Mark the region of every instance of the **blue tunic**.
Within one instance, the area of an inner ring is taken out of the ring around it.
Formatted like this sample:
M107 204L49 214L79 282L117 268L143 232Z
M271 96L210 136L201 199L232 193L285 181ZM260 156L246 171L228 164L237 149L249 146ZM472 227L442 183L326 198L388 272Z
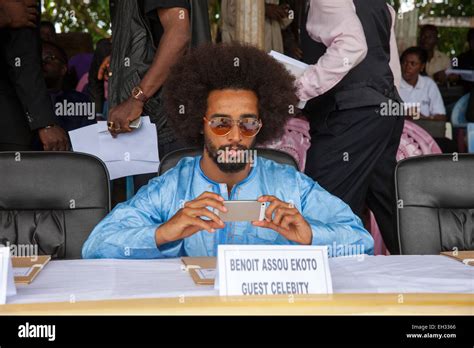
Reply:
M227 185L218 183L205 176L200 166L201 156L184 158L174 167L161 176L153 179L128 201L117 205L94 229L83 247L82 254L84 258L167 258L185 256L216 256L218 244L258 244L291 245L296 243L288 240L277 232L270 229L253 226L250 222L227 222L225 228L217 229L213 234L203 230L185 239L172 242L157 247L155 240L155 232L158 227L172 218L185 202L194 199L206 191L217 193L227 200L255 200L264 195L273 195L283 201L294 204L312 228L313 237L312 245L328 245L330 257L358 253L373 254L373 238L364 228L360 220L343 201L327 192L317 183L291 166L279 164L273 161L260 157L255 160L247 178L235 185L230 193L227 192Z

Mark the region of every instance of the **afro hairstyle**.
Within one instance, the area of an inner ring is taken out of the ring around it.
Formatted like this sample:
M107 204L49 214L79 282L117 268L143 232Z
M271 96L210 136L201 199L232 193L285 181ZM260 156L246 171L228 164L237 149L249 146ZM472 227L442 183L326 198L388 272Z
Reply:
M203 120L207 110L207 100L211 91L228 89L253 91L258 99L259 116L263 122L263 126L256 138L256 144L262 144L281 137L284 131L284 126L289 119L295 116L298 99L295 94L294 79L284 66L264 52L252 46L235 43L228 44L207 44L199 46L183 57L173 66L164 86L163 91L164 109L168 118L168 122L173 128L177 137L181 138L189 144L194 145L202 145L204 140L202 132Z

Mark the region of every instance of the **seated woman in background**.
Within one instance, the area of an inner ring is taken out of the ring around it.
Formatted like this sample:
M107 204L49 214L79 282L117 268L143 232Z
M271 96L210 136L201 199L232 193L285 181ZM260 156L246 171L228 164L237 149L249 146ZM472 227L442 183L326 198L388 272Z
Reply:
M420 118L433 120L446 121L446 110L439 89L434 81L430 77L419 75L424 70L427 60L427 55L426 51L419 47L410 47L404 51L401 57L402 76L403 78L400 85L400 96L405 103L415 104L419 105L419 111L418 115Z
M410 47L404 51L401 57L402 78L399 91L402 99L405 104L411 108L415 107L415 110L411 110L410 115L415 115L413 119L425 119L435 121L447 122L446 109L440 91L436 83L429 77L421 75L427 61L427 55L426 51L419 47ZM453 140L445 138L434 138L444 153L456 152L457 148L456 144Z

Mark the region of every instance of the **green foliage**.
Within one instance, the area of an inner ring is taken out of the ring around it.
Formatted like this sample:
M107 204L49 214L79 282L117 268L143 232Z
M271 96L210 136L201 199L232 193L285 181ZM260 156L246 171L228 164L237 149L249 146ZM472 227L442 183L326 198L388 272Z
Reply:
M44 10L42 14L42 20L48 20L55 24L59 25L61 32L68 32L73 31L84 32L88 32L92 35L94 43L102 38L110 36L110 24L109 5L108 0L44 0Z
M84 32L88 32L93 36L94 43L101 39L110 35L110 20L108 0L44 0L44 11L41 19L48 20L59 25L61 32L77 31ZM446 0L442 3L435 3L425 0L415 0L416 5L419 9L420 13L420 18L430 17L459 16L474 16L474 1L470 0ZM439 46L440 50L454 57L466 49L466 40L467 28L452 28L444 27L439 29L440 35L440 42ZM219 11L219 1L215 0L210 0L210 17L211 23L217 22L218 18L216 15ZM398 10L402 0L386 0L390 3Z
M470 0L445 0L441 3L435 3L425 0L415 0L415 3L419 10L420 19L428 17L469 17L474 16L474 1ZM458 55L467 49L466 39L468 28L440 27L439 30L439 49L444 52L453 57ZM388 0L398 11L402 0Z

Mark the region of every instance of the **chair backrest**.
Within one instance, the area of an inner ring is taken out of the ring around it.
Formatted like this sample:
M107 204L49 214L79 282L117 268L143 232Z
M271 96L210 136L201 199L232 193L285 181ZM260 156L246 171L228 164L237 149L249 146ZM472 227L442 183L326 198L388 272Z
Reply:
M441 154L415 157L406 159L398 163L395 173L396 195L398 207L397 211L398 233L401 254L438 254L442 251L461 250L474 250L474 155L468 154Z
M469 99L469 94L466 94L457 101L452 111L451 116L451 122L453 125L453 127L466 127L467 125L466 115L468 107Z
M110 210L109 175L104 163L96 157L87 154L68 152L0 152L0 243L5 245L30 246L37 248L38 254L52 255L53 258L64 258L69 259L80 258L83 244L95 226Z
M196 148L187 148L181 149L171 152L163 157L163 158L160 162L160 164L158 172L158 176L160 176L170 169L174 167L182 158L187 157L193 157L197 156L202 155L203 149L201 148ZM292 166L298 170L298 165L293 157L289 154L285 152L279 150L263 148L257 148L257 155L267 158L279 163L288 165Z
M309 122L304 119L296 117L289 119L284 128L284 132L283 136L276 140L262 145L262 148L268 148L283 151L293 156L298 164L299 170L303 172L305 168L307 152L311 144L310 127Z
M403 159L410 157L422 155L443 153L433 138L428 132L418 125L413 122L406 120L404 124L404 128L402 134L399 147L396 156L397 162Z

